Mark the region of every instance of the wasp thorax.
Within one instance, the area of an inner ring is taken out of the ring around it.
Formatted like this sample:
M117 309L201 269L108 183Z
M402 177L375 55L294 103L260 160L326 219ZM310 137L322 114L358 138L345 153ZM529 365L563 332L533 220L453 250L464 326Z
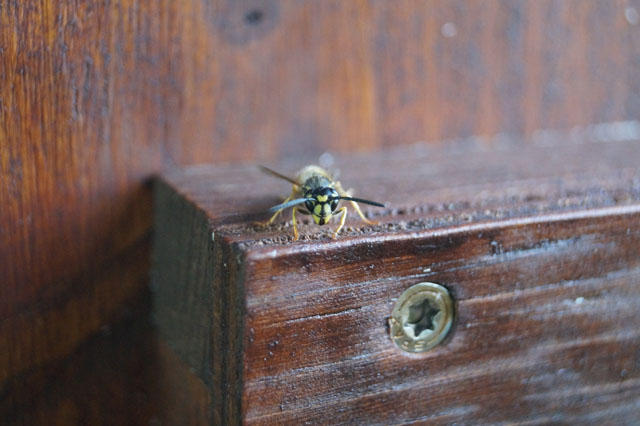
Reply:
M339 202L337 198L339 195L337 191L330 187L320 187L305 193L305 198L309 198L309 200L305 202L305 206L312 215L315 223L321 225L326 224L337 207Z

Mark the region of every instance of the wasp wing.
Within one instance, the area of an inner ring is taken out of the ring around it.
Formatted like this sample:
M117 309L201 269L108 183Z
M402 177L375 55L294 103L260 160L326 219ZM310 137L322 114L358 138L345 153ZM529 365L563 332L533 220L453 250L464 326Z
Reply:
M287 208L296 205L300 204L313 199L307 198L298 198L300 199L295 199L275 206L269 209L270 212L276 212Z
M275 171L264 166L260 165L259 168L264 172L271 175L289 182L295 185L299 185L295 180L279 173Z

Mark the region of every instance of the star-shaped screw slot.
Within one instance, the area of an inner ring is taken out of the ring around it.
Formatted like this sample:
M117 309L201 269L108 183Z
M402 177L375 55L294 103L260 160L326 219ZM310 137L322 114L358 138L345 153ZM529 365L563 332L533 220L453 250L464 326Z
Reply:
M429 282L422 282L413 285L404 291L397 299L389 319L389 329L391 339L398 348L406 352L421 353L431 349L443 341L450 329L454 318L454 305L450 294L446 288L438 284Z
M425 330L429 330L433 331L435 327L434 320L435 316L440 312L439 308L433 306L428 299L425 299L420 302L409 306L409 313L407 318L406 325L412 327L415 338L416 338Z

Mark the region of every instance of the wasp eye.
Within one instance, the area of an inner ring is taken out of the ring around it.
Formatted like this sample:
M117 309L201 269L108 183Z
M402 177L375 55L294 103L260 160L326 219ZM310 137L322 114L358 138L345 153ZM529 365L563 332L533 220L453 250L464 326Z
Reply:
M334 211L337 209L339 202L339 200L335 200L335 199L331 201L331 210Z
M305 204L305 206L309 212L313 212L314 208L314 202L312 201L306 201Z

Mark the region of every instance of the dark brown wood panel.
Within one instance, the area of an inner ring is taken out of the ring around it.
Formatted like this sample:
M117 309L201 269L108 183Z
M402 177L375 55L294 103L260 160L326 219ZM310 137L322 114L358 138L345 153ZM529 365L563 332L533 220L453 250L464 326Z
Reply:
M343 157L335 166L342 171L341 182L358 190L358 195L387 203L386 209L367 206L364 211L380 223L366 226L353 214L339 238L333 241L328 230L301 219L301 240L293 241L289 214L268 227L255 225L255 219L266 218L265 211L288 193L291 184L265 175L253 166L193 166L167 173L157 185L158 212L167 235L157 240L154 257L156 314L161 331L171 341L193 332L183 324L195 316L209 327L229 331L215 337L210 360L180 356L195 371L214 370L210 391L227 390L223 401L213 397L214 417L221 422L256 424L360 424L544 422L631 424L640 412L640 372L638 368L640 277L640 187L640 141L587 141L549 145L511 139L492 149L484 143L465 141L438 147L426 145L395 149L373 155ZM392 344L387 323L396 298L409 286L426 280L446 286L454 297L456 315L452 332L440 346L423 354L405 354ZM210 317L184 306L183 300L199 299L216 307ZM276 167L288 175L294 175L293 160ZM194 249L197 239L210 239L208 250ZM215 262L207 271L202 266L201 256ZM193 233L184 237L171 234L178 228ZM193 215L204 215L197 226L190 226ZM176 352L189 354L190 347L180 347ZM176 300L175 292L188 292Z
M149 262L148 255L150 241L146 239L125 252L104 268L101 273L87 278L94 285L73 288L73 297L65 293L55 300L50 301L43 309L26 310L0 322L0 337L4 350L0 351L0 383L22 372L45 365L53 361L58 361L73 351L81 341L94 334L99 333L103 327L117 321L123 312L138 309L135 302L147 287Z
M199 2L118 2L45 2L31 5L7 2L2 9L2 174L3 271L6 275L0 314L5 317L66 290L80 274L95 270L147 232L150 220L148 200L141 196L140 180L167 165L199 162L262 161L310 152L364 150L382 146L467 136L557 128L636 118L634 88L639 87L635 71L639 30L624 17L628 2L432 2L408 2L392 6L382 2Z
M98 333L82 343L71 356L30 369L5 381L0 391L0 417L3 425L11 426L90 425L100 426L123 425L211 425L210 405L211 401L203 382L190 371L156 334L149 321L150 302L147 291L128 304L136 308L120 313L115 325L102 327Z
M0 346L13 348L0 354L0 390L2 381L64 357L123 309L135 309L130 297L146 288L148 240L152 218L150 190L144 183L155 172L193 163L261 162L318 155L323 152L346 153L425 141L433 142L481 134L487 144L499 144L505 134L538 134L539 129L572 127L624 120L628 125L612 136L637 134L640 43L639 0L595 1L408 1L392 5L383 1L205 0L167 1L100 0L20 2L1 0L0 13Z
M640 237L636 231L640 224L640 207L610 211L602 217L546 219L543 215L534 221L512 222L489 228L479 226L408 236L372 249L374 241L322 250L279 257L277 266L264 254L249 257L246 276L247 310L244 388L245 421L250 424L341 423L378 424L402 423L442 416L451 422L539 421L545 417L582 422L600 419L606 412L623 422L637 416L640 404L633 396L640 388L640 374L635 363L639 336L634 327L640 319L637 308L640 291L640 266L637 255ZM395 299L413 283L431 281L445 285L455 295L457 315L453 333L443 345L421 356L408 356L397 349L390 340L387 322ZM265 289L265 294L254 295L253 288ZM595 250L604 254L593 259ZM623 411L635 407L631 414Z

